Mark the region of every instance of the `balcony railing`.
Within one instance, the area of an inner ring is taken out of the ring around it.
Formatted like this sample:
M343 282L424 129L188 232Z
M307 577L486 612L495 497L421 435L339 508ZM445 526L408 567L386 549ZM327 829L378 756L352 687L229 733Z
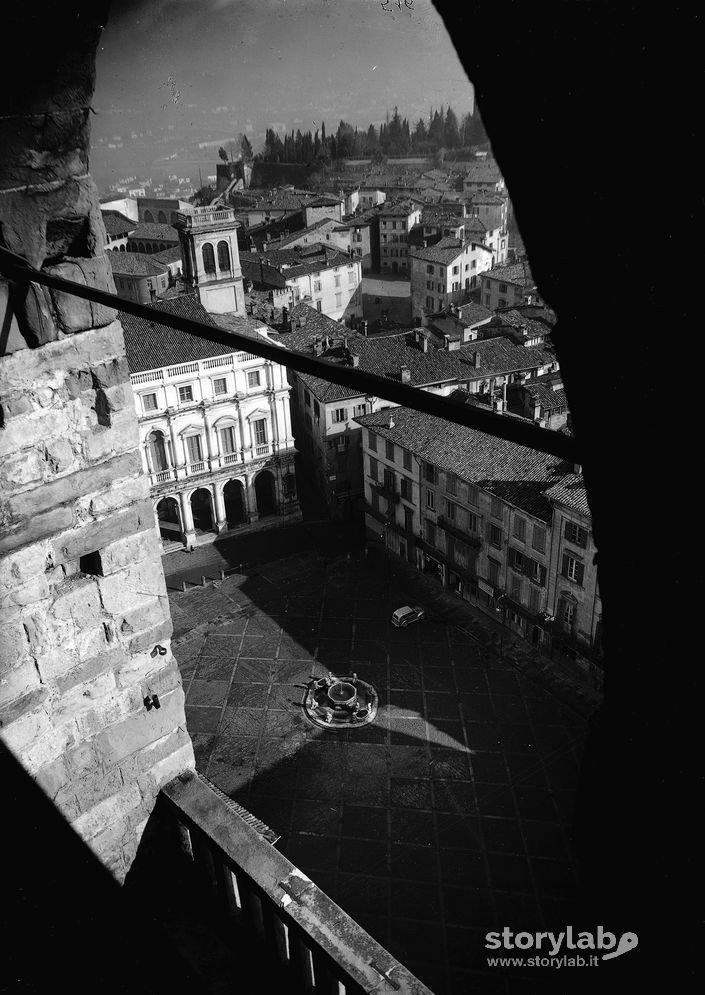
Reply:
M235 211L231 208L195 208L191 211L178 212L177 215L178 222L185 227L196 228L200 226L221 223L235 223Z
M255 447L255 455L258 457L265 456L270 454L272 448L270 444L263 444Z
M171 467L170 469L161 470L150 475L154 483L161 483L168 480L173 479L174 471Z
M574 438L470 405L459 405L447 399L357 368L337 365L321 358L279 346L262 339L253 340L243 334L173 314L159 308L120 298L116 294L68 280L31 266L20 256L0 246L0 274L21 286L31 283L51 288L58 298L67 294L185 332L196 338L222 345L224 354L239 346L243 351L242 355L254 359L266 359L300 373L308 373L328 381L420 411L553 455L575 464L582 463L582 458Z
M339 995L394 992L404 995L432 995L428 988L395 959L308 878L292 864L198 774L188 771L161 789L171 814L187 833L195 869L200 872L213 905L228 926L252 938L252 956L264 956L266 964L278 964L287 981L285 990Z

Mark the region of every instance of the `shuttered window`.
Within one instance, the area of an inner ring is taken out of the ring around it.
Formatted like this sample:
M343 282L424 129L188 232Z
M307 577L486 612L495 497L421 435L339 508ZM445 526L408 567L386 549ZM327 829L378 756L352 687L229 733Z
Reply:
M563 576L579 585L583 585L584 573L584 567L583 563L568 553L564 553L562 559L562 565L561 572Z
M542 526L535 525L533 529L532 540L532 544L535 549L540 552L544 552L545 550L546 531Z

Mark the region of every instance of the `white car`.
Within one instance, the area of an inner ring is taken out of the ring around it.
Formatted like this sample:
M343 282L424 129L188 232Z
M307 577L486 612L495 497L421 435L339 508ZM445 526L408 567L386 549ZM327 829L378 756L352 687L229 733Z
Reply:
M420 606L403 606L395 611L391 618L391 623L396 627L407 627L410 623L421 620L425 617L425 610Z

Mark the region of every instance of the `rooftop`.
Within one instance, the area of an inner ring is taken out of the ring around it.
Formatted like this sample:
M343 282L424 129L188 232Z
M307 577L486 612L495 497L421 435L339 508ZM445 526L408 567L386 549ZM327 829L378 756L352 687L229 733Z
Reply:
M581 474L572 473L564 477L548 490L546 496L553 503L562 505L584 516L591 517L584 481Z
M576 494L583 478L573 474L573 465L538 451L404 407L397 407L355 418L356 422L383 438L413 452L422 459L477 485L545 522L551 522L550 499L566 490L565 481L574 480L567 493Z
M276 249L284 249L290 244L306 236L327 228L334 230L345 230L347 226L338 220L330 218L323 218L304 228L293 232L277 241Z
M435 245L416 247L409 253L412 257L427 261L448 265L460 255L461 255L467 243L451 236L444 236Z
M421 205L419 203L410 201L404 201L390 205L383 205L380 212L381 217L390 216L401 216L406 217L420 210Z
M130 219L118 211L109 210L102 212L103 221L107 234L113 237L119 237L125 235L138 227L138 223Z
M342 198L336 196L331 194L332 195L323 195L307 202L306 206L311 207L315 207L334 206L339 207L341 203Z
M270 283L275 286L285 286L288 279L292 279L311 273L347 265L351 260L349 255L332 247L317 242L310 245L289 249L270 249L263 253L249 252L240 252L240 260L243 274L255 282ZM260 258L263 262L264 280L260 267Z
M177 230L172 225L156 223L142 223L135 226L130 233L130 238L136 240L145 239L150 240L179 242L179 237Z
M135 252L116 252L112 251L106 253L113 273L119 275L145 276L144 277L160 275L167 272L167 267L153 255Z
M470 326L484 322L494 317L494 312L477 302L469 302L458 307L458 317L464 324Z
M522 261L511 265L503 267L496 267L486 271L481 274L481 278L486 278L514 284L524 287L535 284L527 261Z
M537 382L527 381L523 386L533 399L538 402L544 411L549 411L559 407L567 407L567 396L565 390L561 388L555 390L546 382Z
M489 376L540 368L555 361L554 353L543 347L526 348L501 337L482 341L450 351L435 347L431 341L425 353L416 336L428 337L424 330L414 330L388 335L369 337L345 328L302 302L292 309L291 317L294 327L297 319L304 319L304 326L287 333L277 333L272 336L288 348L304 352L312 352L315 338L331 337L330 348L322 353L322 358L350 365L350 354L359 356L359 368L397 382L401 382L401 367L406 365L410 374L410 384L417 387L485 379ZM328 400L333 397L356 396L362 392L330 384L318 378L310 377L310 386L320 400Z
M493 160L482 160L473 163L469 166L464 176L464 180L470 182L489 182L493 181L498 182L502 180L502 175L497 163Z
M162 251L154 254L150 257L162 263L167 263L180 262L182 258L181 250L181 246L172 246Z
M128 366L131 374L153 370L227 354L227 350L220 344L208 342L178 330L120 311L118 316L123 328ZM196 295L183 295L167 300L155 301L152 306L169 313L217 327L216 323L200 302ZM239 351L234 347L232 351Z

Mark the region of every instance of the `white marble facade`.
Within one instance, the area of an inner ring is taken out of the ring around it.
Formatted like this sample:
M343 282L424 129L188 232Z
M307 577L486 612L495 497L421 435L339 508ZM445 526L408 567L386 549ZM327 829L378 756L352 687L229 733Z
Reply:
M230 530L275 525L300 517L295 481L294 448L285 368L250 353L240 351L132 375L131 379L138 415L143 466L150 479L156 522L163 541L178 541L188 548Z

